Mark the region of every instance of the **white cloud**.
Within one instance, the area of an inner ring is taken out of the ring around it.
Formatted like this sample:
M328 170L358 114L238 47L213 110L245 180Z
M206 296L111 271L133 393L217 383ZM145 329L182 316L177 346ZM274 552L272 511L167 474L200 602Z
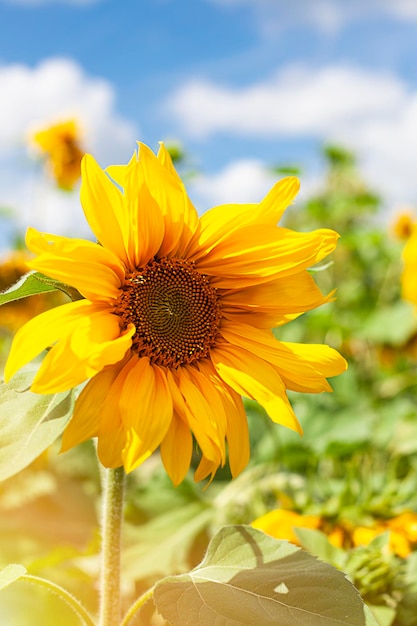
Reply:
M335 32L346 24L360 20L382 16L399 20L417 20L417 3L413 0L293 0L289 2L285 0L208 0L215 4L226 7L234 7L243 6L253 10L258 24L264 34L273 34L282 29L295 24L308 23L321 30L328 32Z
M56 191L48 180L39 176L39 167L28 157L27 144L28 133L31 129L44 126L73 117L78 120L82 130L83 148L94 154L102 166L117 162L127 162L135 148L135 141L139 134L134 125L117 114L114 88L107 81L87 76L74 61L66 59L50 59L33 68L23 65L0 65L0 177L0 206L9 206L15 210L17 223L22 228L30 224L41 229L65 234L88 232L80 206L77 193L67 194Z
M262 162L255 160L238 160L231 163L221 171L211 175L201 175L192 181L190 187L191 193L198 207L206 209L219 204L234 203L246 203L259 202L272 186L276 180L276 176L269 172Z
M197 208L202 212L211 207L229 203L233 204L238 203L246 204L251 203L259 203L277 181L285 176L277 175L268 168L266 164L258 160L244 159L238 159L228 164L221 170L211 174L202 174L191 181L189 192ZM318 192L320 180L316 177L303 176L301 189L297 197L296 203L304 202L312 193Z
M366 174L373 185L386 195L389 202L417 202L417 178L415 174L417 159L417 91L413 91L407 84L394 75L379 74L360 68L333 65L319 69L302 66L290 66L267 81L239 88L218 85L212 82L199 80L186 83L170 96L165 104L189 136L205 139L218 133L230 135L256 137L275 141L280 138L314 138L321 142L330 141L340 142L356 151Z
M300 65L293 65L283 70L269 80L240 88L221 86L200 79L186 83L169 96L164 106L178 121L187 133L196 137L204 137L217 132L247 136L321 136L366 122L370 117L386 117L403 105L407 98L406 86L394 77L374 74L357 68L338 66L330 66L318 70Z

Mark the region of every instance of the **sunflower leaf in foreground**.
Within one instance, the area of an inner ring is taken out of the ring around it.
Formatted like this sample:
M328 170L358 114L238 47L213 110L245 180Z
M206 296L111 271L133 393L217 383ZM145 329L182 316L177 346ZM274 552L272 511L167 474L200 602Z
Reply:
M210 626L215 623L219 626L253 626L253 624L289 626L364 626L373 621L366 621L364 605L357 591L341 572L317 559L301 549L285 541L276 540L262 532L246 526L228 526L223 528L213 537L203 562L189 573L165 578L155 585L154 600L159 613L174 626Z
M311 393L332 391L327 379L346 370L346 361L333 349L324 345L308 345L278 341L271 330L333 299L333 293L323 295L308 271L334 250L339 234L324 227L305 234L276 225L288 205L294 200L300 185L294 176L279 181L259 204L232 204L214 207L199 218L163 144L156 155L142 143L128 165L110 166L105 173L89 154L82 161L81 204L98 244L84 239L72 239L28 229L25 242L35 256L27 266L74 289L82 299L59 306L31 319L16 333L5 369L6 381L50 345L30 389L40 394L59 393L88 381L77 400L73 417L63 435L63 451L91 437L98 437L98 456L105 467L133 470L159 448L163 464L175 486L183 480L190 467L195 442L202 456L194 480L210 479L228 460L233 478L243 470L249 459L248 424L241 396L258 401L273 421L299 433L303 432L287 396L287 390Z
M34 371L22 371L16 375L10 383L0 385L0 480L4 480L25 468L45 450L64 430L73 412L74 400L74 395L73 391L50 395L38 395L31 392L29 388L34 376Z

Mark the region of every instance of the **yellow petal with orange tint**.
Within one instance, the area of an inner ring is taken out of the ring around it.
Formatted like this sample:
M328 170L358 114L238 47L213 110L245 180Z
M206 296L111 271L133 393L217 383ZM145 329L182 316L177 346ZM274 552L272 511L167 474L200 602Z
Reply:
M123 466L123 453L126 443L126 434L121 422L117 420L114 420L112 431L108 433L103 433L98 437L97 446L97 451L100 461L104 467L111 468L117 468Z
M61 453L92 437L97 436L99 432L100 422L103 406L107 399L110 388L118 373L118 369L113 367L105 370L99 373L90 380L83 389L76 401L73 415L63 434L61 449Z
M294 199L299 190L299 180L294 177L287 177L277 183L259 204L228 204L217 206L203 213L200 219L200 227L193 239L187 252L188 258L197 258L202 248L206 252L217 246L234 231L239 230L243 227L249 225L261 224L275 226L279 220L286 208Z
M222 310L232 313L237 310L254 311L256 314L266 312L270 314L275 311L277 317L292 313L302 313L322 305L332 299L333 292L327 296L323 295L308 271L303 270L294 274L277 278L264 283L241 289L230 289L221 295Z
M239 394L255 400L264 408L272 420L302 434L302 429L287 398L285 387L275 368L257 356L242 348L224 343L211 350L211 360L220 377Z
M28 263L29 268L36 270L75 288L86 298L90 300L110 300L117 297L125 275L124 269L118 258L110 251L95 243L80 239L71 239L39 232L32 228L29 228L26 235L26 242L29 249L39 255Z
M210 475L210 480L207 486L211 483L219 466L218 464L210 460L203 456L202 457L199 464L195 472L194 477L195 482L199 482L199 481L203 480Z
M127 167L124 184L124 192L123 196L125 211L129 216L129 230L127 242L127 249L131 268L143 266L158 253L165 234L165 225L162 213L146 182L144 169L140 161L132 160Z
M139 159L142 166L146 183L158 205L164 218L165 226L164 238L158 253L160 257L173 254L181 255L182 251L188 243L198 223L198 215L187 195L184 185L175 170L170 157L163 144L161 143L157 158L148 147L140 143Z
M172 421L166 434L160 445L161 458L164 466L174 485L175 486L179 485L185 477L190 467L192 457L193 439L189 427L178 415L174 413Z
M249 427L248 426L247 417L241 397L230 389L230 403L226 410L227 418L227 435L229 458L229 462L231 473L233 478L240 474L249 462L250 456Z
M171 423L173 412L173 405L165 373L160 367L150 364L149 358L137 358L135 365L131 367L125 379L119 405L126 436L126 446L123 452L123 458L126 471L132 471L157 448L165 436Z
M293 381L295 385L300 384L305 391L317 393L331 390L326 378L338 375L347 369L346 360L335 350L326 345L316 344L304 344L286 343L278 341L271 331L258 329L242 323L238 325L225 320L222 325L222 335L230 344L240 346L270 363L276 366L280 374L288 381ZM291 389L294 387L286 385Z
M216 278L213 283L218 287L228 289L249 287L275 278L288 276L306 269L315 264L334 250L339 236L335 231L324 229L313 231L309 233L299 233L278 227L274 227L262 225L253 225L234 231L219 244L206 254L204 250L196 261L196 266L198 270Z
M258 221L262 223L268 223L275 226L279 221L286 209L294 200L299 191L300 187L299 179L293 176L289 176L277 182L259 204L254 217Z
M82 182L80 196L86 218L93 232L102 246L109 250L127 266L129 263L126 245L130 232L130 227L128 217L123 207L123 199L120 191L100 167L91 155L85 155L82 162Z
M222 460L222 451L224 444L220 442L217 429L214 423L215 417L212 412L210 406L204 396L187 374L186 368L181 368L174 372L175 377L175 381L182 396L183 400L182 406L177 406L176 409L180 416L187 421L201 449L204 456L219 466Z

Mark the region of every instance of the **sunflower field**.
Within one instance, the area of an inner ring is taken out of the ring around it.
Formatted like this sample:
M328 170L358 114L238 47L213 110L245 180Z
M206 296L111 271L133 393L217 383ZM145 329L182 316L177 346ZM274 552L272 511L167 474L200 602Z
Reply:
M105 175L90 156L83 157L70 122L34 138L49 156L49 167L59 186L68 193L83 170L81 198L93 234L89 242L30 231L17 234L14 250L2 258L0 268L0 359L6 377L0 388L0 624L7 626L193 626L268 626L417 626L417 213L409 208L387 219L384 199L364 181L354 155L338 145L324 146L322 157L327 169L319 190L302 202L295 198L303 173L292 168L274 167L278 186L258 205L228 205L198 218L179 181L192 177L180 148L162 148L156 157L144 146L127 166L111 166ZM119 189L123 187L136 230L127 224ZM288 205L277 232L275 224Z

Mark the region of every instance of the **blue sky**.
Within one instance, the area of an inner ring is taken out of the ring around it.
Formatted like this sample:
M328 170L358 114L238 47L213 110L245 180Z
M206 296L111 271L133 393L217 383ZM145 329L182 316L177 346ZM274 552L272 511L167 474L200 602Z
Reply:
M412 0L181 0L0 0L1 39L0 44L0 205L13 208L19 229L28 223L50 231L79 234L85 229L76 194L59 194L39 171L25 144L29 129L74 115L82 121L85 147L104 165L128 160L139 138L156 149L158 140L180 139L201 172L189 191L201 209L223 202L258 201L274 182L266 168L270 164L297 164L302 166L302 194L311 193L320 177L320 148L326 141L339 141L356 151L369 182L386 195L388 211L417 202L417 2Z

